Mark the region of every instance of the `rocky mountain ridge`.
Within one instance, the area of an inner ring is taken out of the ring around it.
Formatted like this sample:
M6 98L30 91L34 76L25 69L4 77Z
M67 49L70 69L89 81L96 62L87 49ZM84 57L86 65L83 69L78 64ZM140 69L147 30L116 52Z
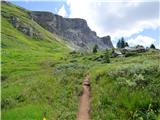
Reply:
M92 31L88 26L86 20L78 18L63 18L63 17L49 12L34 11L30 12L30 17L44 28L52 33L58 34L59 36L63 37L63 39L71 44L74 49L80 49L91 50L96 43L99 47L99 49L113 48L113 47L110 36L106 36L101 38L97 36L96 32Z

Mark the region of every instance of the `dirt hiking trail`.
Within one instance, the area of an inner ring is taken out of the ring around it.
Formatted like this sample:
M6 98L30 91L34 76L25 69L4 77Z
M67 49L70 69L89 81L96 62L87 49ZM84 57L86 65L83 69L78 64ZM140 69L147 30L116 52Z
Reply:
M83 82L82 89L83 87L82 93L80 97L79 106L77 116L77 120L90 120L90 81L89 83L90 79L90 75L87 75L84 80Z

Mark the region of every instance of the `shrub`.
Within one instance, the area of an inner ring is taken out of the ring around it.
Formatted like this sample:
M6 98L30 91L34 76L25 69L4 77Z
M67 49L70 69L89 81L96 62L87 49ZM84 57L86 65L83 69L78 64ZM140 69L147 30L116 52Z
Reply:
M110 62L109 49L108 51L107 48L104 56L104 63L110 63Z
M6 80L8 77L7 75L3 74L1 76L1 80L2 82Z
M93 48L93 53L97 53L98 45L96 43L95 46Z
M25 96L23 95L18 95L14 98L19 102L24 102L25 100Z
M11 107L15 106L16 102L13 98L9 97L11 98L2 99L1 102L1 107L2 109L13 108Z
M135 56L139 53L133 52L129 52L125 54L125 57Z
M69 63L67 64L60 64L56 66L54 70L54 74L57 76L59 76L58 78L60 82L60 83L67 84L68 84L68 80L76 79L80 79L80 78L84 77L84 72L85 74L88 69L88 66L79 64L77 63Z
M150 81L146 80L142 74L135 74L133 77L133 81L138 85L136 86L142 86L140 87L146 86L149 82Z

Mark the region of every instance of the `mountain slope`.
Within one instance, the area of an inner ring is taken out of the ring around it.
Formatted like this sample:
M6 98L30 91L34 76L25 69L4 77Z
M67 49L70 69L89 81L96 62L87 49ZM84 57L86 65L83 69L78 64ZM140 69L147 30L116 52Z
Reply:
M29 11L18 7L10 3L2 2L2 11L1 9L2 15L2 23L3 21L6 22L1 24L5 26L1 26L5 28L3 30L2 28L2 33L5 34L12 34L12 32L9 31L10 29L6 27L8 26L10 22L12 25L12 29L10 30L17 28L15 29L21 32L21 33L26 34L22 36L24 36L28 39L32 39L32 42L35 42L37 40L44 42L43 41L47 43L51 42L50 46L51 45L59 47L57 48L62 48L61 52L62 50L63 52L63 48L66 48L64 43L55 35L54 35L47 31L32 20L30 18L28 14ZM16 37L16 34L13 33L13 35ZM3 40L2 44L5 45L3 42L6 42L4 41ZM18 39L19 41L23 39ZM20 36L18 35L17 35L18 38ZM7 23L8 21L9 23ZM28 43L29 45L29 42Z
M53 74L53 66L57 64L64 59L66 55L70 50L64 44L61 39L47 31L40 26L35 22L30 19L29 20L28 11L18 7L12 4L1 2L2 8L1 10L2 14L2 23L1 25L2 29L1 33L2 47L2 90L1 94L2 96L1 100L2 112L2 120L21 120L42 119L45 112L47 113L47 118L59 118L63 109L65 108L60 107L61 105L65 107L66 111L70 112L69 109L67 100L62 103L60 102L64 95L64 99L67 92L63 92L63 88L68 87L68 85L64 86L58 82ZM25 31L28 28L33 28L35 33L39 33L32 36L27 35ZM17 18L19 23L17 27L14 26L12 18ZM67 117L67 114L63 114L62 118ZM73 112L71 117L75 114L77 114ZM52 103L53 99L56 102ZM74 102L77 99L73 99ZM76 111L76 109L72 107Z

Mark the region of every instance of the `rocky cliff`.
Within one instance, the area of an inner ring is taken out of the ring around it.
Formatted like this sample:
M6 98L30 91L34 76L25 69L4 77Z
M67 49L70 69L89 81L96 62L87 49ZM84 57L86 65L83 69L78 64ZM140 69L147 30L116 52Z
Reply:
M30 12L30 17L44 28L52 33L58 34L59 36L63 37L63 39L70 43L74 49L84 49L91 50L96 43L99 47L99 49L113 48L113 47L110 36L103 37L101 38L96 35L96 32L92 31L88 26L86 21L84 19L74 18L63 18L62 16L56 15L52 13L48 12L47 12L34 11Z

